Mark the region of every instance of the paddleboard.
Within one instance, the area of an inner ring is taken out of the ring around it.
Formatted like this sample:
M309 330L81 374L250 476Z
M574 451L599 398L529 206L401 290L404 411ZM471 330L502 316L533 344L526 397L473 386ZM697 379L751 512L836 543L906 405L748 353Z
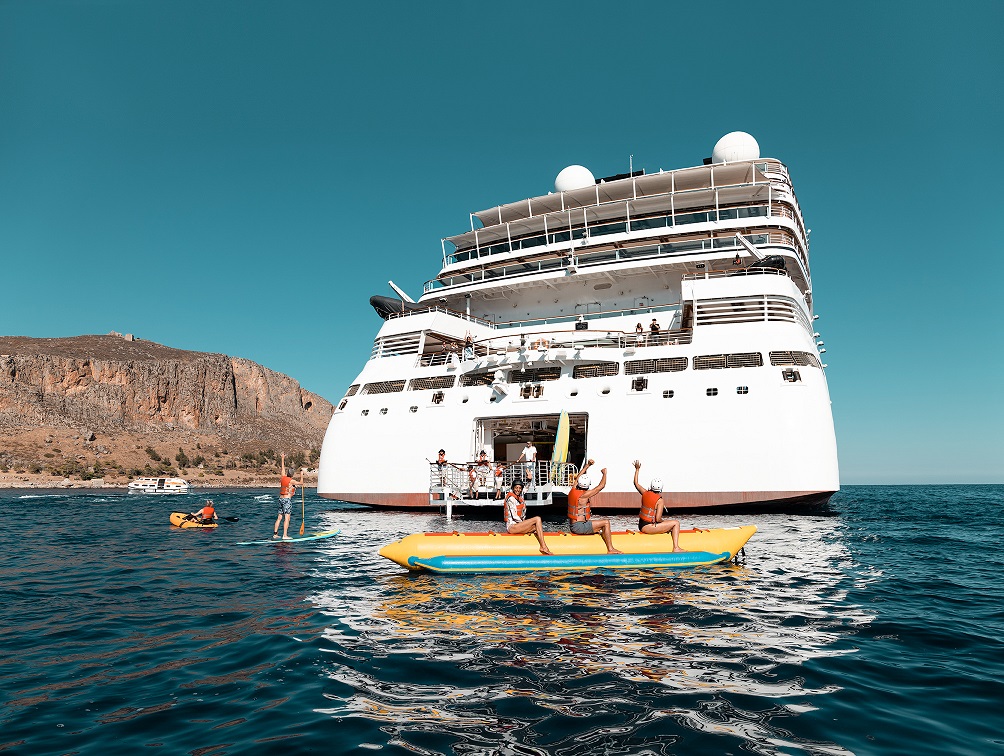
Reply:
M235 545L252 545L275 544L286 544L325 539L336 535L341 531L337 530L328 531L313 533L302 536L296 536L285 539L276 539L270 538L266 540L259 540L247 542L239 542Z

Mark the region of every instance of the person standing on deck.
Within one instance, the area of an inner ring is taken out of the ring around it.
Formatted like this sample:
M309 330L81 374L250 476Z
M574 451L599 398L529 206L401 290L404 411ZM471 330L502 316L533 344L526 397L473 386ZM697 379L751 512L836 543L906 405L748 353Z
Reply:
M613 548L611 536L611 525L609 520L592 520L590 501L605 488L607 477L606 467L601 470L601 481L597 487L590 489L591 480L586 473L590 466L594 464L594 460L589 459L576 479L576 487L569 491L567 515L569 520L570 533L577 535L589 535L600 533L606 546L608 553L615 554L624 553Z
M535 470L537 458L537 450L530 440L527 440L525 446L517 460L517 464L522 460L525 464L525 474L529 487L533 485L535 478Z
M673 541L673 552L686 552L679 545L680 522L676 520L663 520L665 505L661 494L663 487L662 479L653 478L647 490L640 485L639 476L641 465L640 461L635 460L634 486L641 496L641 506L639 514L639 531L648 534L654 534L671 532Z
M540 552L545 555L553 555L546 543L544 538L541 518L537 516L526 519L526 506L522 495L523 489L522 484L517 482L513 485L512 490L507 494L504 504L504 514L507 532L511 534L523 534L533 532L540 545Z
M295 494L296 485L303 487L303 472L302 468L299 482L293 480L287 473L285 465L285 454L281 453L281 472L279 506L277 516L274 527L273 538L279 538L278 529L281 521L283 525L282 540L289 540L288 529L292 508L292 499Z

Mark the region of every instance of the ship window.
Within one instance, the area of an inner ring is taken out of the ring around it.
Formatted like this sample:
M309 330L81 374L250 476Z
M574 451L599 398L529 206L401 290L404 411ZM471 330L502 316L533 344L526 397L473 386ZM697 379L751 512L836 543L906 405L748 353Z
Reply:
M524 399L530 398L533 389L530 385L526 385L522 387L521 394Z
M663 393L663 398L673 398L675 394L675 390L664 390Z
M368 416L369 412L369 410L367 409L365 409L361 411L361 415L364 416Z
M339 403L338 408L339 410L343 410L347 404L347 399L344 399Z
M544 391L544 386L538 384L533 387L533 394L534 398L538 398L542 395Z
M541 368L510 372L508 380L511 383L536 383L544 381L551 381L560 379L561 367L552 367L550 368Z
M431 399L433 404L441 404L444 400L446 394L442 391L438 391L433 394Z
M615 362L605 362L589 365L579 365L574 367L573 372L573 378L577 379L582 378L587 378L613 376L619 374L619 363Z
M736 390L737 394L744 395L748 394L749 390L748 386L738 386Z
M363 394L379 394L400 392L404 390L405 379L399 380L376 382L366 384L363 389Z
M799 371L795 370L791 368L789 368L782 371L782 376L784 381L793 383L801 381L800 375Z
M716 388L707 388L706 391L706 395L709 396L717 396L718 394L718 389Z
M461 386L466 387L486 385L490 385L494 380L494 371L489 372L471 373L461 375Z
M408 388L411 391L420 390L439 389L452 388L455 383L456 377L452 375L446 375L444 376L436 376L411 379Z
M787 365L820 367L819 359L814 354L805 352L795 351L771 351L769 354L772 366L783 366Z
M606 387L601 390L601 394L603 395L607 395L611 392L609 387Z
M417 413L418 406L413 405L409 407L409 411L412 413Z
M748 367L758 367L763 365L762 354L758 353L743 353L708 355L694 357L693 368L697 370L718 369Z
M686 370L688 362L688 358L684 357L677 357L675 358L669 358L628 361L624 363L626 375L632 375L653 373L674 372L678 372Z
M351 397L355 395L360 388L360 384L355 384L350 386L345 395L347 397Z
M380 414L382 415L386 415L388 411L388 408L385 407L380 409Z
M640 392L646 390L648 386L648 379L643 377L634 378L631 384L632 390Z
M578 391L576 390L572 390L569 394L570 397L574 397L578 395Z

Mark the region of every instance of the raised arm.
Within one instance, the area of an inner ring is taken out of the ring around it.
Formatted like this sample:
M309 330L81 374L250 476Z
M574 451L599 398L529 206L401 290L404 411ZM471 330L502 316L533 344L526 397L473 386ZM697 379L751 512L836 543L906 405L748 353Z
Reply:
M639 460L635 460L633 463L635 469L633 482L635 487L639 494L645 494L645 489L639 484L639 476L641 464Z
M605 488L607 481L607 469L602 467L601 472L601 479L599 484L594 488L587 492L587 494L590 498L601 492Z
M281 452L281 474L284 478L286 475L285 458L285 454Z

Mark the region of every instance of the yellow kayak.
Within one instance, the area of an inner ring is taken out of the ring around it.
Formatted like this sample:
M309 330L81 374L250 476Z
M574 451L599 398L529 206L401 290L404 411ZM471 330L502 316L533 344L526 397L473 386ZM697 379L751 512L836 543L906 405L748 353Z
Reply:
M178 512L173 512L170 516L170 521L172 525L182 528L188 529L192 528L207 529L217 528L218 524L214 522L202 524L199 520L188 513Z
M673 553L671 534L643 534L632 530L612 533L612 544L623 554L608 554L600 535L581 536L563 532L545 533L545 539L553 555L541 555L534 534L482 533L415 533L382 548L379 554L409 570L461 574L495 572L514 572L568 570L682 568L710 565L733 559L758 529L752 525L739 527L682 530L679 540L683 553Z

